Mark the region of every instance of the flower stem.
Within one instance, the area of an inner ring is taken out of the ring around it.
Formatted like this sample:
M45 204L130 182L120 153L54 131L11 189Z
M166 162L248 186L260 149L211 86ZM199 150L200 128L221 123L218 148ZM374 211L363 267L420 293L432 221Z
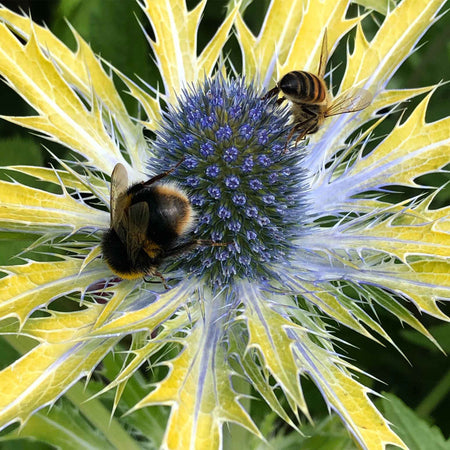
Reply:
M437 406L446 396L450 389L450 369L439 382L431 391L421 402L416 408L416 412L419 416L424 417L428 417L431 413Z
M111 417L111 411L103 405L100 401L95 399L89 400L92 394L89 389L84 387L81 383L76 383L65 395L83 414L95 427L95 428L103 433L103 434L114 447L130 450L138 450L141 448L122 427L117 419Z

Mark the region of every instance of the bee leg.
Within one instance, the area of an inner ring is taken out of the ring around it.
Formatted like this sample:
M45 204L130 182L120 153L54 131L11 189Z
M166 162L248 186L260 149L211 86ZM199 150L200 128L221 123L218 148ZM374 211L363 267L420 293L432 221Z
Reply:
M169 257L178 255L189 251L194 249L200 245L197 240L193 240L193 241L186 242L166 251L164 254L165 257Z
M172 168L153 177L147 181L141 184L147 186L152 184L159 180L164 178L173 172L182 164L185 159L184 155L179 162L173 167Z
M261 96L261 100L265 100L270 98L271 97L275 96L279 93L279 89L278 86L276 86L270 90L262 97Z
M196 240L197 245L200 246L226 246L232 243L229 242L225 243L216 242L209 240Z
M311 120L307 120L294 126L288 136L283 153L287 153L287 147L293 135L296 131L301 131L298 137L296 138L295 143L295 147L297 146L299 141L305 139L306 135L310 133L314 128L314 121L312 118Z
M297 147L299 141L305 139L307 134L308 134L309 130L310 129L306 130L305 130L301 133L300 134L296 139L295 142L295 147Z
M193 240L179 245L165 252L164 255L165 257L169 257L181 254L187 252L196 248L200 246L226 246L231 243L217 243L210 240L203 240L199 239L197 240Z
M163 276L160 272L155 271L154 274L156 276L160 278L165 288L165 289L169 290L170 289L166 282L165 278Z
M286 140L285 146L283 152L283 154L287 153L287 148L290 141L293 135L298 129L298 124L291 129L291 130Z

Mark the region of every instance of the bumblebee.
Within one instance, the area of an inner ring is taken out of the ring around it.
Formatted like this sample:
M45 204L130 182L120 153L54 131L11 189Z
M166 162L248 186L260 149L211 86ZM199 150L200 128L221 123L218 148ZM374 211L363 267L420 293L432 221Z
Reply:
M328 58L327 43L327 32L325 28L321 50L320 61L317 75L304 71L291 71L283 76L273 89L267 92L264 99L277 95L281 92L283 96L277 100L278 105L287 99L292 103L291 110L294 125L288 137L286 147L295 132L299 133L296 142L306 137L306 135L316 133L326 118L335 115L362 110L371 103L372 95L366 89L352 88L345 91L333 100L324 81L324 77Z
M104 259L112 271L122 279L135 279L148 276L158 276L167 288L164 278L157 269L167 258L171 258L193 249L198 246L208 244L208 241L184 239L193 226L195 215L187 195L174 184L170 183L157 183L176 169L182 162L181 160L175 167L144 182L128 185L128 177L125 167L119 163L115 166L111 176L110 201L110 228L103 236L101 244Z

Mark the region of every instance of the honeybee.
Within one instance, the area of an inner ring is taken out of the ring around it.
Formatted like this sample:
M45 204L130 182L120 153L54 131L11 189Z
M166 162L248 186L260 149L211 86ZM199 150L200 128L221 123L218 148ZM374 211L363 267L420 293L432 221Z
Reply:
M327 30L325 29L321 50L320 60L317 75L304 71L292 71L284 75L276 85L263 98L267 98L277 95L280 91L284 95L276 101L279 105L285 100L291 101L292 105L291 109L294 125L287 139L286 147L295 132L299 132L296 143L310 134L316 133L321 126L325 118L335 115L362 110L371 103L372 96L368 90L357 88L350 88L334 99L332 99L324 80L325 71L328 58L327 43Z
M125 167L119 163L115 166L111 176L110 201L110 228L103 236L101 244L104 259L114 274L124 279L135 279L148 276L158 276L167 288L164 278L161 273L157 270L161 263L168 258L174 257L202 245L224 245L201 240L183 240L192 228L194 221L195 215L187 195L174 184L168 183L156 183L171 173L181 164L183 159L175 167L148 180L128 186L128 176Z

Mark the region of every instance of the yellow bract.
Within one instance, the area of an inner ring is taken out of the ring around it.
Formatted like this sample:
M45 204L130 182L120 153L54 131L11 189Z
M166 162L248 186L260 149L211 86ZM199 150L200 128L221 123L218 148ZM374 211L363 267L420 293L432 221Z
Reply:
M87 335L91 328L93 323L104 306L90 303L87 308L79 311L63 312L53 311L49 312L50 317L37 317L28 319L20 330L22 334L28 336L37 340L41 343L54 344L60 344L63 342L74 342L82 339Z
M188 11L184 0L145 0L145 10L155 32L156 40L152 45L158 61L158 65L164 82L166 95L172 99L177 95L186 84L195 82L211 75L213 69L221 53L238 10L238 5L234 8L219 28L215 35L197 58L197 33L203 11L207 0L202 0L194 9Z
M389 444L395 445L405 450L408 448L397 435L389 428L388 423L374 406L367 396L370 390L356 381L345 371L329 363L328 359L318 357L316 360L321 374L326 378L326 383L317 378L314 378L315 382L319 385L334 409L339 412L346 424L354 430L358 441L364 448L371 449L383 449Z
M393 225L388 222L381 222L356 233L361 242L357 243L352 237L353 233L350 230L347 234L348 239L342 247L346 245L359 249L372 248L394 255L404 262L408 262L408 258L412 255L427 255L433 257L439 257L448 258L450 255L450 234L433 230L432 224L425 224L412 226L402 225Z
M370 332L365 329L361 323L368 325L387 340L393 342L389 336L379 324L372 319L361 309L354 308L351 310L344 305L341 299L339 299L333 294L331 285L322 285L317 289L313 284L303 281L302 286L305 290L304 297L310 302L318 307L318 308L338 322L343 324L367 337L377 341Z
M256 78L261 81L268 80L276 66L277 70L272 79L277 80L284 74L292 70L308 70L316 73L320 54L323 32L327 27L329 48L358 22L362 18L345 19L345 15L348 5L348 0L330 0L316 1L297 0L288 2L272 1L261 30L258 36L253 35L243 20L242 16L238 16L236 23L240 45L243 51L245 67L245 74L250 78Z
M410 263L410 270L404 269L406 267L392 264L389 268L390 273L377 275L373 274L371 281L375 281L396 292L402 293L414 303L418 309L445 321L450 321L449 317L442 312L437 305L440 299L448 299L450 295L450 265L448 256L447 260L427 259L417 262Z
M328 53L330 53L340 39L351 29L362 20L363 16L359 16L349 19L345 18L348 7L348 0L322 0L320 1L304 1L302 18L290 48L288 56L285 61L279 59L279 65L277 73L278 78L284 74L292 70L306 70L314 73L318 73L319 60L321 52L322 40L325 30L327 30Z
M7 276L0 279L0 318L17 317L22 325L31 313L37 309L45 307L53 300L71 292L81 291L102 277L108 276L109 272L103 265L92 263L83 273L79 274L82 259L70 259L65 261L47 262L33 262L23 265L0 267L0 270L6 272Z
M146 306L136 310L127 312L127 314L120 315L113 317L109 320L105 321L107 315L111 307L106 307L106 311L99 319L95 327L92 331L92 336L100 336L144 330L153 330L160 324L172 316L187 300L192 287L189 283L181 283L167 292L159 294L156 299ZM127 283L122 286L118 289L117 298L113 298L113 302L119 302L121 298L130 288L131 284ZM145 296L145 292L141 294Z
M90 373L102 358L109 352L111 347L117 343L118 338L112 338L108 340L88 340L83 343L77 342L63 342L56 344L43 343L38 345L12 364L0 372L0 384L2 388L0 392L0 421L2 425L18 420L22 422L32 413L46 405L52 403L84 374ZM72 318L68 314L65 319L69 328L72 323ZM60 324L64 328L64 319ZM52 321L52 317L46 319Z
M42 181L50 182L58 185L62 185L66 188L70 189L74 189L80 192L89 192L89 185L92 184L96 191L100 193L99 197L106 199L109 197L109 188L105 182L102 182L97 178L92 177L83 181L81 176L76 177L71 173L61 170L50 169L42 167L32 166L8 166L7 170L15 171L32 176Z
M163 448L177 449L186 448L220 448L222 437L221 427L224 421L229 421L237 423L260 437L259 431L245 410L238 402L239 395L234 392L231 385L231 370L226 361L221 340L221 325L212 317L217 315L217 311L211 311L219 305L208 303L205 320L198 320L190 335L183 340L184 348L176 359L167 364L169 368L169 374L162 382L157 385L156 389L138 403L135 408L139 408L156 404L172 405L171 413L164 441Z
M33 23L29 18L16 14L5 8L0 8L0 17L30 44L26 46L21 45L5 25L1 26L2 47L0 51L0 70L19 90L21 94L42 116L42 121L36 120L20 122L37 130L42 122L43 130L54 134L56 138L76 151L81 152L97 166L110 174L115 163L112 157L116 156L124 163L113 142L105 131L98 111L87 111L69 86L73 86L88 98L95 100L102 108L110 113L119 124L124 141L135 168L144 169L142 157L146 148L140 125L132 122L110 76L109 77L87 43L72 29L78 46L77 52L73 52L60 41L47 29ZM48 51L51 61L44 58ZM159 111L156 101L152 106ZM51 60L57 65L57 71Z
M324 348L314 343L308 330L294 324L275 312L276 306L271 308L265 298L255 289L248 287L249 298L243 299L246 306L244 314L250 332L249 347L258 349L264 364L295 407L300 408L308 417L308 412L301 392L299 374L308 375L325 395L328 403L344 418L345 422L351 429L359 443L371 449L381 449L385 443L395 444L406 450L406 447L390 428L387 422L377 410L367 396L369 389L352 379L345 366L349 366Z
M418 176L437 171L448 164L448 150L450 146L450 118L427 124L424 119L431 93L417 107L405 123L396 126L383 142L378 146L366 157L359 160L345 177L353 176L364 179L359 185L360 192L366 189L366 184L371 188L378 185L401 184L412 186L418 186L413 180Z
M435 15L443 4L442 0L403 0L394 10L388 14L374 38L370 43L366 39L360 25L357 29L354 52L348 56L346 71L341 86L341 91L353 86L364 87L374 93L378 93L385 85L400 64L411 52L419 38L435 19Z
M0 222L10 229L26 230L30 232L39 231L44 233L68 231L76 231L85 227L91 227L95 229L109 227L109 218L107 213L91 207L74 199L66 192L60 195L51 193L19 184L0 181Z
M261 294L255 289L253 295L255 297L248 301L244 313L249 332L249 348L253 348L258 349L263 358L265 366L276 380L290 400L309 418L309 413L306 402L304 398L302 390L298 381L300 373L299 367L297 366L294 355L292 351L292 340L288 338L287 331L295 328L306 335L306 331L295 325L292 321L288 320L271 310L264 299L259 300ZM251 291L251 287L247 288Z

